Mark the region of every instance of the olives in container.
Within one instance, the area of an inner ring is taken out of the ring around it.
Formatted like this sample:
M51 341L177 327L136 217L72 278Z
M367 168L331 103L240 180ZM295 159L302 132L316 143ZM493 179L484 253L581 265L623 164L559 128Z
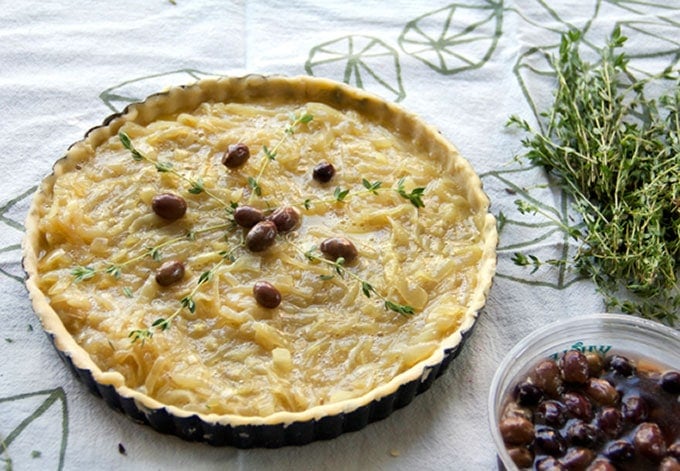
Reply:
M676 469L680 462L680 392L676 383L680 377L680 332L656 322L621 314L592 314L550 324L532 333L516 344L499 365L491 384L488 402L491 433L497 450L499 469L637 470Z

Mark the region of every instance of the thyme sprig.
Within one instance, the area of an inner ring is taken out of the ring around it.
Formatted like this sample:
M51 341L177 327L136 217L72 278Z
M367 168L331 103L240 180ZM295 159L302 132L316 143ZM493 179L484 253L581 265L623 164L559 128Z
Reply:
M342 203L346 201L351 197L367 194L371 194L378 195L379 190L383 189L383 182L379 181L372 182L364 178L362 180L362 189L356 190L352 190L340 187L335 188L332 197L313 200L311 199L305 199L301 205L306 209L310 209L314 204L338 203ZM417 208L425 207L422 198L425 191L425 187L415 188L410 192L406 192L404 185L404 177L397 181L397 187L392 189L403 198L407 199L411 204Z
M206 194L222 206L228 208L229 204L224 201L217 195L206 188L201 177L194 179L190 178L175 170L171 162L163 162L154 160L146 156L134 147L130 138L125 132L121 131L118 135L120 141L124 148L130 151L134 161L145 161L153 164L159 173L170 173L189 184L188 192L192 194L197 195L202 193Z
M362 182L362 189L352 191L349 189L338 187L335 188L332 197L319 199L306 199L299 205L309 210L314 204L339 203L345 202L351 197L366 194L372 194L377 195L382 186L382 181L377 181L371 182L363 177Z
M568 225L540 207L527 201L528 200L517 199L515 202L516 207L521 214L539 214L543 217L551 221L572 238L575 240L579 240L582 235L581 230L575 225Z
M410 201L416 208L421 208L425 206L422 199L425 189L424 187L419 187L412 189L409 193L405 189L404 182L405 178L401 178L397 183L397 187L396 191L401 197L406 199Z
M262 191L260 181L270 161L275 161L280 147L290 136L294 135L298 126L302 124L307 124L313 120L313 115L305 112L298 115L292 112L289 116L289 122L284 129L282 135L276 144L271 149L264 144L261 151L265 158L261 159L261 163L256 177L248 177L247 182L252 191L249 200L251 203L254 196L262 196Z
M543 116L546 120L545 130L537 130L524 120L513 115L508 122L530 134L523 141L525 156L533 163L545 167L564 189L583 222L583 230L574 234L580 244L571 264L576 270L594 281L608 308L663 321L673 325L678 319L680 296L678 289L678 264L680 252L680 80L676 70L669 68L657 75L637 80L628 66L629 57L619 50L626 40L617 26L600 54L600 61L594 65L583 61L579 53L580 31L571 31L563 35L557 56L551 59L557 74L557 88L552 106ZM668 91L657 100L645 96L645 86L651 82L665 84ZM537 266L535 262L525 257L515 257L516 264Z
M244 245L242 243L229 250L219 251L220 260L209 269L200 274L193 289L185 296L181 298L179 307L167 317L154 320L150 326L146 328L133 330L127 335L133 343L139 340L143 343L146 340L152 338L155 330L164 331L168 329L173 321L185 309L194 314L196 310L196 304L194 298L202 286L212 280L214 276L222 265L227 262L232 263L237 259L234 256L235 251Z
M342 278L345 274L361 284L361 288L362 292L367 299L374 295L383 301L384 306L386 309L405 316L413 315L415 311L413 307L395 302L389 299L378 291L370 282L354 272L348 269L345 265L345 258L339 257L335 260L330 260L322 256L316 254L317 248L314 247L306 251L304 251L296 245L289 241L289 243L305 256L305 258L311 262L325 264L331 267L331 272L326 275L321 275L320 278L324 280L329 280L337 276Z
M232 228L232 222L210 226L200 229L189 231L184 235L175 237L162 242L152 247L148 247L141 253L131 258L121 262L103 261L99 267L95 267L90 265L86 266L79 265L71 269L71 274L75 282L79 282L90 279L100 273L106 273L117 279L121 276L124 267L147 257L151 257L154 261L160 261L162 257L161 249L183 240L193 240L197 235L222 229L228 228Z

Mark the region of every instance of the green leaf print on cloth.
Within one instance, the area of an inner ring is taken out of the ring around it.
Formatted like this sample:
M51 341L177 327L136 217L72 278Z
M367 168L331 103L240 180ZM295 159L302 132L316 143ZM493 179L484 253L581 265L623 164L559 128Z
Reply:
M502 30L503 6L502 2L488 0L484 2L474 1L458 2L441 9L423 15L407 23L399 38L399 45L406 53L413 56L441 74L449 75L468 70L482 67L489 59L495 50Z
M181 69L179 70L145 76L129 80L113 86L100 93L99 97L113 112L121 112L128 104L140 101L152 94L157 93L172 86L183 85L206 77L216 76L216 74L207 73L194 69Z
M480 175L490 196L495 203L499 235L498 257L500 261L496 276L525 284L536 285L558 289L564 289L581 279L580 275L568 269L565 263L573 254L577 247L569 236L569 230L576 228L568 200L564 192L548 183L537 183L530 187L525 186L527 181L541 182L547 179L544 170L535 166L524 166L491 171Z
M348 35L319 45L311 49L305 65L306 72L310 75L326 77L352 85L392 99L400 102L406 95L402 84L400 64L397 51L378 38L360 35Z
M69 427L67 402L64 390L58 388L0 398L0 413L3 419L0 429L0 464L6 469L54 469L63 470Z
M0 229L2 233L0 240L0 274L20 283L23 284L24 274L21 265L21 241L24 231L23 220L31 200L31 198L37 187L33 186L19 195L15 196L0 206Z

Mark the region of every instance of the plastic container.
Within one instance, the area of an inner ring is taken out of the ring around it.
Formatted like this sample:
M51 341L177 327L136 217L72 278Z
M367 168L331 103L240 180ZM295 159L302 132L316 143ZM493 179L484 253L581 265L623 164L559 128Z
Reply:
M489 422L493 439L497 450L499 469L517 470L518 468L509 456L499 430L499 424L502 411L515 385L528 374L532 367L542 360L550 358L557 359L569 350L577 349L583 352L595 351L608 355L620 353L634 360L645 359L657 365L662 369L680 369L680 332L656 322L642 319L628 315L603 313L581 316L550 324L533 332L523 339L508 353L499 366L492 381L488 400Z

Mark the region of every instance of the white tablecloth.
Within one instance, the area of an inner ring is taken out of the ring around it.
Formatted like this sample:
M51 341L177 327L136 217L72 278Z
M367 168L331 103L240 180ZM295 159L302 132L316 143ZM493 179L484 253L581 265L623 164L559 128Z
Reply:
M561 191L548 186L544 173L512 160L521 149L521 134L503 127L511 113L535 122L537 112L548 105L553 84L545 54L553 52L562 32L573 27L585 30L584 52L601 44L617 23L628 38L627 49L639 74L657 72L675 61L680 50L680 0L459 0L449 1L373 0L333 2L293 0L160 0L100 2L73 0L67 2L5 1L0 9L0 150L0 359L0 458L15 469L462 469L485 470L495 467L495 451L488 431L486 401L491 378L504 352L535 327L570 316L604 309L592 285L559 268L542 268L534 274L511 263L512 254L519 250L545 257L562 257L567 238L544 219L519 215L513 202L519 197L532 198L561 218L567 215ZM213 448L157 433L113 411L76 381L56 354L35 317L22 282L20 243L31 194L66 148L116 109L169 86L190 82L207 75L240 75L248 73L325 76L363 87L416 112L454 142L482 177L495 214L501 216L498 274L475 331L448 372L412 404L380 422L330 441L277 450Z

